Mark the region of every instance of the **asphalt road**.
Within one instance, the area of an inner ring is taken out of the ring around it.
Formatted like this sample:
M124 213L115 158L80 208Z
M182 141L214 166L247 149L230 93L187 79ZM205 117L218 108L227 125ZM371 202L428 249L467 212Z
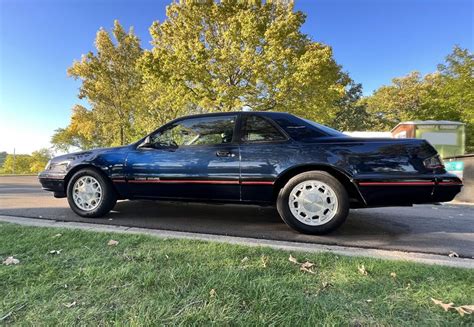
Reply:
M345 224L337 231L325 236L313 236L300 234L287 227L282 221L274 208L237 205L211 205L192 203L145 201L120 201L109 215L101 219L86 219L75 215L69 208L66 199L54 199L51 193L42 190L35 176L23 177L0 177L0 215L5 215L49 219L64 221L76 221L181 231L301 242L383 249L440 254L449 254L452 250L462 257L474 258L474 206L449 204L441 205L423 205L411 207L380 208L352 210Z

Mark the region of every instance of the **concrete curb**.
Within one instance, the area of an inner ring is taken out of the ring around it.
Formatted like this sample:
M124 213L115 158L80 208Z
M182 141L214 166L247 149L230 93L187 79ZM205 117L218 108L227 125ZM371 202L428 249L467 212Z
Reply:
M0 215L0 221L28 226L65 228L101 232L112 232L134 234L142 234L165 238L200 240L250 246L261 246L288 251L309 252L317 253L326 252L330 252L341 255L367 257L380 259L410 261L425 264L474 269L474 259L458 258L453 258L446 256L413 252L394 251L353 247L336 246L328 245L269 240L229 236L161 230L110 225L94 224L75 222L64 222L52 220L7 216Z
M36 177L38 176L38 173L34 174L0 174L0 177L33 177L31 176Z

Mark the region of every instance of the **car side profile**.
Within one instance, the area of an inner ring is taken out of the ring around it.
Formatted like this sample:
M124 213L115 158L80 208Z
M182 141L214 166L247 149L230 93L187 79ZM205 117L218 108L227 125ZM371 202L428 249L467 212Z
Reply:
M135 143L120 147L90 150L54 157L39 176L43 189L54 192L54 197L67 197L71 209L78 215L91 218L104 216L113 208L118 199L152 199L275 205L282 219L293 229L307 234L325 234L338 228L346 219L350 209L381 206L409 206L415 204L451 201L461 189L462 181L454 175L447 173L435 149L425 140L405 139L353 138L327 127L287 113L271 112L229 112L182 117L168 123Z

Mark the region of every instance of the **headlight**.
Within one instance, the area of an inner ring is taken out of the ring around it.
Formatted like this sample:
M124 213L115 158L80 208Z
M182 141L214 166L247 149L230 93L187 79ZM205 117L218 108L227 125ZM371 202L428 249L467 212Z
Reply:
M51 165L51 160L49 160L46 165L45 168L45 170L49 170Z

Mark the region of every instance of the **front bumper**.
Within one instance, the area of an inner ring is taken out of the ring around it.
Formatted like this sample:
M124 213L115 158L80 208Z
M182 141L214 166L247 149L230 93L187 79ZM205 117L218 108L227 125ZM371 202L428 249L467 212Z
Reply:
M389 178L385 176L366 176L356 180L360 193L364 198L367 206L399 206L428 203L443 202L451 201L460 192L463 185L461 180L456 175L445 173L447 174L441 174L429 176L410 177L396 176Z
M43 190L54 192L54 196L59 198L66 197L66 191L64 177L66 176L62 174L57 174L51 173L47 171L42 171L38 176L39 181L41 184Z

